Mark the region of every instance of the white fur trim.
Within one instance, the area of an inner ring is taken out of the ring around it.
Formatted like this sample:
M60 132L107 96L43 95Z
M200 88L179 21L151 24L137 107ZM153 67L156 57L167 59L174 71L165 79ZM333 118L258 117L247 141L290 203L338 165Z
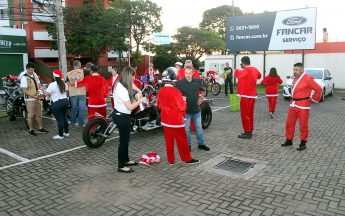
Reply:
M88 107L94 107L94 108L107 106L107 104L102 104L104 105L88 105Z
M256 96L251 96L241 95L241 97L249 98L253 98L256 99L258 97Z
M167 127L176 128L178 128L185 127L185 124L181 125L172 125L161 122L161 124Z
M271 95L266 94L267 97L272 97L279 96L279 94L269 94Z

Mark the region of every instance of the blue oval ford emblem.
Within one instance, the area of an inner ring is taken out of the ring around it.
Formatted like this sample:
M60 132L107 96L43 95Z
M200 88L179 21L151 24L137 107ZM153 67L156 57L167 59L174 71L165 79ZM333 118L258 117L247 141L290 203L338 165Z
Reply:
M306 21L307 23L307 19L303 17L295 16L294 17L290 17L283 20L282 23L285 25L300 25L305 23Z

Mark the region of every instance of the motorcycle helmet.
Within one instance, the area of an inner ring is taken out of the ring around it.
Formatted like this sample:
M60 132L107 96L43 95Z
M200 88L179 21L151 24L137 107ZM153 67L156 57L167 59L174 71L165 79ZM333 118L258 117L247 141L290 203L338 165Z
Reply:
M174 67L171 67L167 68L167 69L163 71L162 76L162 81L165 82L175 82L177 78L177 72L178 72L176 68Z

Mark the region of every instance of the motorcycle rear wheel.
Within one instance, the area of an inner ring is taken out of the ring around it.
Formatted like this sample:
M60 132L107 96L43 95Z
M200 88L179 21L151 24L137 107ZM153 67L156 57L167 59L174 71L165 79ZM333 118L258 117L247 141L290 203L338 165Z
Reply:
M16 120L16 116L11 113L7 112L7 116L10 122L11 121L15 121Z
M221 87L219 83L218 82L214 82L211 87L212 94L214 95L218 95L220 93L221 89Z
M43 100L42 104L43 108L43 110L47 115L51 115L52 113L51 107L46 100Z
M202 105L201 110L201 117L202 128L205 129L209 127L212 121L212 111L210 105L207 103L206 103Z
M99 119L94 119L89 122L86 125L83 131L82 135L84 143L90 148L97 148L101 146L105 142L106 138L102 136L107 128L107 126L105 122L103 120Z

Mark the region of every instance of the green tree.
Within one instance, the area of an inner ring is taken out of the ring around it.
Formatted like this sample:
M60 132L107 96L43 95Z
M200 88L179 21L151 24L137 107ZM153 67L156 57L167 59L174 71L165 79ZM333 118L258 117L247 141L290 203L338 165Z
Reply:
M118 10L110 14L110 10L106 10L101 0L96 0L95 2L81 6L64 7L63 11L65 24L66 52L73 55L78 56L89 57L93 59L94 62L97 66L99 57L104 57L104 50L109 50L108 47L110 47L115 39L124 41L125 39L126 33L129 33L129 29L122 20L127 18L126 16L122 17ZM53 38L56 38L56 25L42 26L47 29L49 35L53 35ZM52 49L57 49L56 43L53 43ZM109 13L105 12L109 11Z
M217 33L221 36L224 41L226 41L226 17L241 15L243 15L243 14L242 10L238 7L234 7L234 14L232 14L232 6L228 5L223 5L218 7L206 10L203 14L203 19L199 26L201 28L209 31L213 31Z
M155 68L162 72L167 68L173 66L174 66L175 62L179 61L179 60L176 55L174 55L170 53L161 53L159 54L154 56L152 61L154 65Z
M139 58L143 55L142 54L140 50L137 51L133 52L132 51L131 55L133 59L134 64L144 63L143 62L143 60Z
M177 41L177 47L182 55L184 55L187 59L194 60L199 58L204 55L210 55L215 52L221 51L221 50L225 49L225 41L222 40L221 36L217 34L212 31L208 31L203 29L193 28L188 26L184 26L177 30L177 34L172 37Z

